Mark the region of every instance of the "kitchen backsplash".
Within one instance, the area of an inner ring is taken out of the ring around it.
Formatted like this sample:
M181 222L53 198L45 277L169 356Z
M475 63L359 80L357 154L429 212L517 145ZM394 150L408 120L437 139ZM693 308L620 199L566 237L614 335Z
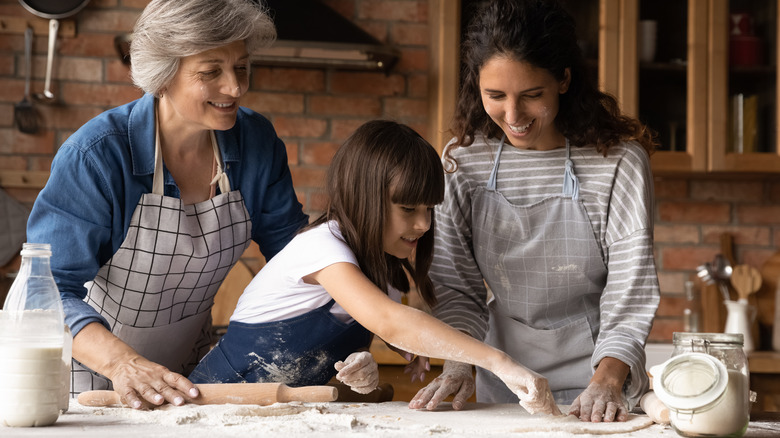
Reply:
M402 52L398 63L388 74L327 69L296 69L253 66L251 87L242 104L268 116L285 142L297 194L309 214L314 216L324 207L322 188L325 171L338 145L359 125L372 118L389 118L409 124L425 136L429 135L429 4L428 0L323 0L379 40L393 45ZM23 34L0 30L0 161L0 170L46 171L58 146L78 127L104 110L141 97L128 78L129 69L120 60L113 42L117 34L129 31L147 0L94 0L75 17L75 37L61 36L57 43L52 88L60 102L57 106L35 105L41 116L41 131L35 135L22 134L13 127L13 106L21 100L24 92ZM732 233L737 261L758 267L780 247L780 175L769 177L752 176L745 178L665 176L656 178L656 253L663 298L651 336L651 341L670 341L672 332L682 330L682 309L683 285L701 263L712 260L719 251L722 232ZM47 44L45 23L35 34L32 93L43 90ZM22 8L17 0L0 0L0 17L23 17L31 22L42 21ZM15 198L31 207L37 193L36 189L5 188ZM259 269L263 260L254 244L245 256L251 268Z

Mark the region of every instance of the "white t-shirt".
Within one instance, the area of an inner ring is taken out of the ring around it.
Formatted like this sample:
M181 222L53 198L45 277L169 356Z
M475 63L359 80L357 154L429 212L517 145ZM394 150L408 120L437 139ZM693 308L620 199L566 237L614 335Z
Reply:
M345 262L359 266L354 254L344 241L337 222L331 221L295 236L289 244L266 264L245 289L230 320L237 322L254 324L279 321L302 315L327 304L333 298L322 286L305 283L301 278L336 263ZM354 319L336 302L331 308L331 313L343 322L351 323ZM397 302L401 302L401 293L390 287L389 297Z

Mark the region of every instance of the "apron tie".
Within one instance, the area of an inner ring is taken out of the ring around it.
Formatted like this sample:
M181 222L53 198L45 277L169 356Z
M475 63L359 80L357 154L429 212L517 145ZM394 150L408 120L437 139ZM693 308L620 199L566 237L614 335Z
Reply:
M570 144L568 138L566 140L566 156L564 176L562 195L573 198L572 199L576 201L579 197L579 182L574 170L574 164L570 157Z
M230 191L230 187L229 180L227 176L224 172L220 153L213 129L210 134L216 162L216 170L215 175L209 185L215 186L213 185L218 184L221 193L227 193Z
M495 158L494 165L489 178L487 185L487 189L492 191L496 191L497 183L497 177L498 165L500 160L500 156L502 152L506 137L505 133L501 138Z

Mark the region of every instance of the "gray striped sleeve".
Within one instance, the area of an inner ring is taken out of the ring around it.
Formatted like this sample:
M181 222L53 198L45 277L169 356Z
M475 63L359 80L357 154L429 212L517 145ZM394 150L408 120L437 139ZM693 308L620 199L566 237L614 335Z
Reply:
M626 396L630 406L635 406L648 387L648 379L646 374L644 345L651 328L654 315L660 299L660 295L653 253L653 188L649 159L644 152L636 147L626 147L626 153L618 165L607 213L609 220L605 237L608 259L608 274L607 283L600 302L601 319L600 330L592 360L594 368L604 356L617 358L632 367L625 386Z

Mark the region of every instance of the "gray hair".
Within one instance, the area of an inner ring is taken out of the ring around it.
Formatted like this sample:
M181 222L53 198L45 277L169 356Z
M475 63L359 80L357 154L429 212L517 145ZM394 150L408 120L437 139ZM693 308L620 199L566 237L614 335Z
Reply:
M132 79L135 84L145 92L157 94L170 83L178 70L181 58L230 44L237 41L245 41L247 50L250 54L255 48L268 46L276 39L276 31L272 20L259 0L152 0L141 14L134 28L130 50Z

